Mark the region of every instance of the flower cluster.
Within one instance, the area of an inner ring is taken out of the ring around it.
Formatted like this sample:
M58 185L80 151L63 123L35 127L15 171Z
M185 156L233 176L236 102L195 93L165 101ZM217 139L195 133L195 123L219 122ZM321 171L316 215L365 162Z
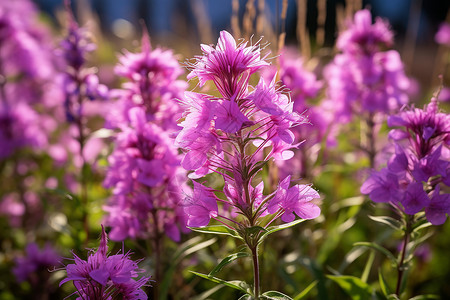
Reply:
M47 115L36 112L43 109L47 110L59 103L60 95L53 79L56 73L49 32L35 22L38 14L37 9L30 1L20 0L16 1L8 1L0 3L0 127L0 143L3 147L0 151L0 160L7 158L17 150L27 147L37 150L43 149L48 143L47 134L56 127L56 123Z
M83 260L74 253L74 264L66 265L67 277L60 282L60 286L68 281L72 281L76 289L77 299L100 299L104 300L117 299L120 295L122 299L133 300L138 300L147 299L147 296L141 288L149 283L150 277L142 277L136 280L138 274L145 271L138 268L137 262L130 259L131 252L109 256L107 252L108 251L107 242L107 234L102 226L102 231L100 245L96 252L89 255L87 260Z
M113 189L113 195L105 209L108 213L106 223L112 227L111 238L115 240L122 240L126 238L149 238L164 232L172 239L178 241L180 237L180 227L185 228L184 214L178 207L182 192L180 184L184 181L177 182L180 160L172 141L161 128L147 121L145 111L139 107L130 108L128 117L131 123L128 128L123 126L123 131L116 136L116 147L109 159L110 166L105 181L105 186Z
M145 32L142 41L142 51L137 53L126 53L120 57L120 63L116 68L116 73L126 78L123 89L113 91L118 99L108 117L109 126L122 130L115 136L116 146L108 160L110 164L105 181L105 186L113 189L113 195L104 208L107 213L105 222L112 227L111 238L115 240L122 240L128 238L158 239L164 234L176 241L180 241L180 231L186 231L186 222L183 210L179 207L184 183L185 171L179 166L181 159L169 136L177 127L176 122L181 116L180 106L176 100L186 88L186 83L177 79L183 72L171 51L158 48L152 50L148 36Z
M142 39L142 48L141 52L133 53L127 51L119 57L119 63L115 69L116 74L123 77L127 80L123 85L123 89L114 91L114 96L119 99L109 116L109 126L114 127L118 127L129 122L128 115L128 111L133 107L142 107L146 113L147 120L161 127L165 130L173 130L178 128L176 124L181 115L181 109L176 99L180 99L187 86L186 82L177 78L184 73L171 50L164 50L158 47L152 50L148 35L145 32Z
M371 200L378 202L387 202L399 207L407 214L413 215L424 209L427 218L432 224L437 225L444 223L446 219L446 214L450 213L450 194L441 192L442 186L450 187L450 154L449 150L450 138L450 115L438 111L436 98L432 98L431 102L423 109L414 108L402 111L398 114L388 117L388 126L398 128L390 131L389 135L394 144L395 150L386 167L378 171L373 172L361 188L361 192L370 196Z
M38 271L46 271L49 269L54 267L60 263L61 257L48 243L43 249L39 249L38 245L34 243L29 243L26 248L26 256L22 257L18 257L16 260L16 265L13 270L13 272L19 282L25 281L34 273Z
M106 86L100 84L94 68L88 68L85 66L86 62L86 54L94 50L96 45L91 43L84 28L80 28L71 15L70 17L68 30L66 38L61 43L61 49L60 53L64 60L67 68L62 79L66 98L64 104L67 121L76 123L80 122L83 115L83 102L86 100L107 99L108 95L108 90Z
M337 47L342 53L335 56L334 60L324 69L324 75L328 85L327 98L336 108L336 117L339 122L349 122L353 115L360 115L366 113L388 113L399 108L409 100L406 92L410 85L410 80L404 75L404 68L399 53L394 50L382 51L383 47L388 47L392 45L393 36L386 23L379 18L373 25L369 10L361 10L355 14L353 22L349 22L347 30L341 33L337 42Z
M308 185L296 185L290 188L290 176L286 177L279 185L277 190L269 195L263 195L263 181L254 187L257 174L270 159L285 159L292 156L285 154L295 147L292 128L305 122L305 118L293 110L293 103L283 87L277 86L274 78L268 82L261 76L259 83L254 87L249 84L250 76L269 64L266 59L267 55L261 58L261 48L259 43L247 46L245 42L238 44L228 32L222 30L217 47L202 45L203 55L198 57L190 66L191 71L187 78L198 78L200 87L211 79L221 95L217 97L210 95L186 91L183 102L187 110L180 125L182 129L176 139L176 144L187 152L183 158L182 165L185 169L196 171L189 176L195 179L213 171L223 176L225 183L223 191L216 191L195 181L193 195L186 197L184 205L190 227L206 226L212 218L220 222L231 223L238 227L260 225L262 216L272 214L272 221L280 217L285 221L292 221L295 217L294 213L303 218L308 219L317 217L321 210L311 201L320 195ZM243 224L231 219L226 211L219 212L218 202L222 202L224 208L231 207L231 216L238 214L244 215ZM260 160L257 159L267 147L267 155ZM217 197L215 192L222 192L225 197Z

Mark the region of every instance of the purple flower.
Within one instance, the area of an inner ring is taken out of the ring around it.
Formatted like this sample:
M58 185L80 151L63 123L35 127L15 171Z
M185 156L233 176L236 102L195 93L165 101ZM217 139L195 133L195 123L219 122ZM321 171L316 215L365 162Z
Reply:
M89 255L86 261L74 254L74 264L66 265L67 277L60 282L60 286L68 281L72 281L77 291L76 293L80 299L111 299L120 296L124 299L133 299L138 300L143 299L147 299L147 297L141 288L149 283L150 277L142 277L136 281L138 274L145 271L138 268L137 262L130 259L131 252L109 256L108 257L107 236L105 231L102 225L102 232L100 245L96 252Z
M218 98L212 95L187 92L181 101L186 110L184 120L179 125L183 128L177 135L176 144L186 152L181 165L186 169L196 171L189 176L194 179L214 171L224 178L224 186L222 190L212 190L194 181L194 195L186 197L183 206L188 218L189 227L207 226L212 218L234 229L261 224L263 215L274 214L271 221L262 226L267 226L274 220L282 216L282 221L292 221L295 217L294 213L303 218L316 218L321 211L311 200L318 197L318 193L308 186L297 185L289 190L290 177L286 178L282 185L284 189L269 195L263 195L263 183L254 184L254 178L268 160L275 159L287 159L293 156L290 149L298 147L292 129L306 122L306 118L295 111L287 89L276 83L274 74L268 83L262 76L256 87L250 84L250 76L268 63L265 56L261 58L259 45L246 47L246 43L237 44L229 33L222 31L217 47L202 46L203 56L197 57L195 63L190 65L192 69L189 78L198 77L200 87L211 79L221 94ZM265 147L271 148L266 157L261 158ZM223 193L225 198L216 196L214 192ZM287 196L280 196L284 192Z
M47 243L44 248L40 249L36 243L29 243L26 248L26 256L17 258L15 267L13 268L13 272L18 282L22 282L28 280L31 274L40 271L44 271L48 272L49 269L54 267L60 263L61 256Z
M84 114L83 109L83 103L85 100L108 99L108 91L107 87L99 83L98 77L95 73L95 69L90 69L85 66L87 53L91 52L95 49L95 45L88 39L88 33L84 28L80 28L74 19L73 15L69 11L69 23L67 35L61 43L61 48L59 51L60 56L63 58L66 65L66 71L62 74L65 97L64 107L66 113L66 117L69 122L79 123Z
M355 13L353 22L351 21L347 21L347 28L344 32L340 34L337 43L337 48L345 52L354 53L361 53L359 52L371 53L379 51L380 46L392 46L393 42L393 34L390 29L388 23L380 18L376 18L376 23L372 24L372 17L370 11L366 9L364 9Z
M180 103L176 100L181 98L187 86L187 83L177 78L184 73L176 57L171 50L165 50L159 47L152 49L147 32L145 30L142 39L142 48L140 52L134 53L126 51L119 58L119 63L115 68L115 73L120 76L124 77L127 81L122 85L122 89L114 91L114 98L119 98L117 103L108 117L109 126L114 127L120 127L122 123L128 123L128 110L136 106L143 108L146 113L147 119L166 130L170 130L179 129L176 124L181 115Z
M389 135L395 147L395 152L388 161L388 166L380 171L374 171L361 188L362 194L369 194L372 201L379 202L388 202L398 207L402 204L404 213L413 215L425 209L425 215L432 224L437 225L444 223L450 207L450 199L447 194L440 194L441 185L449 185L450 164L449 159L449 115L438 111L437 100L433 97L430 103L423 109L418 109L413 107L408 110L404 110L388 118L388 126L397 128L390 130Z
M104 208L108 213L104 222L113 228L110 235L113 240L122 240L128 237L133 238L148 238L159 232L166 232L170 238L178 241L180 237L180 229L185 228L185 218L182 210L178 208L180 202L185 174L179 166L181 160L173 146L173 142L161 128L154 124L147 122L145 111L140 107L134 107L129 110L129 118L131 122L129 127L122 126L123 131L117 134L116 141L116 148L108 159L110 164L105 181L105 186L113 189L113 195ZM153 222L153 214L159 221ZM171 231L165 231L168 227Z
M253 45L247 47L247 42L237 44L231 34L225 31L221 31L219 40L216 47L205 45L201 45L203 56L196 57L196 61L191 65L192 70L188 75L188 79L198 77L200 86L202 86L209 80L213 81L223 96L229 99L236 97L242 92L241 87L247 85L249 76L262 67L269 65L265 60L267 55L261 58L261 48L259 42Z
M427 219L434 225L439 225L443 224L446 220L448 214L450 214L450 194L446 193L447 194L440 194L439 186L438 185L433 194L433 195L429 204L425 209L425 214Z
M435 36L435 41L440 44L450 47L450 24L445 22L444 22L440 24L439 29Z
M413 215L417 213L429 205L429 200L428 196L424 190L421 183L412 183L408 185L405 191L404 196L401 202L403 204L405 213L408 214Z
M306 219L312 219L318 217L320 214L320 209L317 205L313 203L313 199L317 199L321 197L315 190L308 185L294 185L293 187L289 187L291 180L289 175L280 183L273 199L268 203L267 211L272 214L281 211L282 213L281 219L285 222L292 222L295 218L294 213L301 218Z
M400 200L402 194L399 188L399 180L395 173L390 173L386 167L377 172L373 172L367 180L363 184L361 187L361 193L365 194L369 194L370 199L375 202L390 202L395 203Z
M183 206L184 206L184 210L188 217L187 225L191 227L200 227L208 225L211 218L216 218L218 214L217 198L212 191L203 185L193 180L194 188L192 196L187 196L184 201Z

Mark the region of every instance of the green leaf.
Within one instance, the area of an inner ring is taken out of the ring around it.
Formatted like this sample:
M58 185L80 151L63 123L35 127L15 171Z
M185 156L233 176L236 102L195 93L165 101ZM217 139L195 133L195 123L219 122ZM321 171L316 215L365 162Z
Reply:
M173 280L173 275L176 271L176 267L183 258L191 254L200 250L200 249L208 247L217 241L216 237L199 243L203 239L200 237L195 237L180 245L175 253L171 257L170 264L164 273L164 276L159 286L160 287L159 300L167 299L168 292L171 284Z
M266 232L260 237L259 242L260 243L269 235L275 232L292 227L306 220L304 219L298 219L288 223L276 226L272 226L268 227Z
M410 300L427 300L438 299L442 299L437 295L427 294L429 295L419 295L409 299Z
M221 271L223 268L224 267L235 260L239 258L246 257L250 256L250 254L246 252L240 252L229 255L225 258L207 275L212 276L213 276Z
M316 280L314 281L304 289L301 293L296 296L295 296L293 300L299 300L304 299L311 290L317 285L318 281L319 280Z
M382 292L384 296L388 296L390 294L390 290L388 285L385 280L384 275L383 277L382 273L380 268L378 274L380 287Z
M380 252L390 259L395 266L397 266L397 260L393 254L390 251L383 247L375 243L371 242L358 242L353 244L354 247L367 247L372 248Z
M223 285L217 285L212 288L194 297L191 297L190 300L203 300L210 299L209 297L215 293L219 290L225 286Z
M375 257L375 251L373 250L371 250L369 256L369 257L366 264L363 272L361 276L361 280L366 283L369 276L371 268L373 264Z
M228 235L238 239L242 240L242 237L239 236L238 232L224 225L210 225L212 226L198 227L188 227L192 230L197 232L224 235Z
M206 274L199 273L194 271L189 271L192 273L198 276L216 283L222 284L229 287L233 288L248 294L250 290L246 282L242 281L235 280L233 281L227 281L220 279L216 277L210 276Z
M363 282L360 278L351 276L339 276L327 275L327 277L335 282L350 296L352 300L366 300L371 298L372 291L370 286L366 283Z
M391 217L385 216L369 216L369 218L376 222L381 223L387 225L392 228L396 230L401 230L402 226L402 222L399 221Z
M261 161L257 163L256 163L250 171L248 177L249 178L250 178L263 168L269 161Z
M261 296L262 298L274 300L292 300L292 298L280 292L276 291L270 291L263 293Z
M242 296L237 300L254 300L254 298L250 295L246 294Z

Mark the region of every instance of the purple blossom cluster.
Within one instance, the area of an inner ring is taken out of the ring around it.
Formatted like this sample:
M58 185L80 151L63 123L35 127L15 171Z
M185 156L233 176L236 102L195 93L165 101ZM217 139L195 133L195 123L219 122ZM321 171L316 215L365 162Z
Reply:
M180 96L187 86L185 82L177 79L183 72L172 52L158 48L152 50L148 37L145 33L142 40L142 51L137 53L128 52L120 57L120 63L116 68L116 73L126 78L123 89L114 91L114 95L118 98L108 118L110 126L119 128L120 132L115 137L115 148L108 160L110 165L105 181L105 186L113 189L113 194L104 209L107 213L105 223L112 227L111 238L115 240L123 240L127 238L159 239L164 234L176 241L180 240L182 231L186 231L186 219L180 205L186 175L180 164L181 159L169 135L177 128L176 121L181 115L180 107L175 98Z
M423 109L413 108L401 112L388 118L388 126L397 128L390 131L389 136L393 143L395 152L388 161L387 166L379 171L374 171L362 186L360 191L364 194L368 194L373 202L386 202L398 207L407 214L414 215L424 209L426 217L432 224L437 225L443 224L446 219L446 214L450 213L450 194L444 191L450 186L450 115L438 111L437 98L432 98L430 103Z
M108 118L109 127L119 127L123 124L130 123L128 111L134 107L140 107L145 111L148 121L158 125L165 130L173 130L177 129L177 122L181 115L181 109L176 99L180 99L187 86L186 82L178 79L184 72L180 66L176 57L171 50L165 50L159 47L152 49L148 36L145 32L142 39L142 50L137 53L132 53L127 51L119 57L119 63L115 69L115 73L119 76L124 77L127 81L123 84L122 89L113 91L113 94L118 100Z
M373 114L379 112L386 114L395 110L408 102L407 90L410 86L410 81L404 73L404 67L398 52L394 50L382 51L383 48L392 46L393 40L393 35L389 28L388 24L378 17L373 25L370 10L361 10L356 13L353 21L348 22L346 30L339 35L337 42L337 47L342 53L336 55L333 61L324 69L324 75L328 85L327 92L327 100L336 108L336 121L343 123L349 122L353 115Z
M131 124L127 127L122 126L123 130L116 136L116 148L109 158L110 166L105 181L105 186L113 189L113 195L104 209L108 214L105 221L107 225L113 227L110 235L113 240L123 240L127 238L154 238L163 233L176 241L180 241L180 230L185 229L185 220L183 212L178 205L181 199L182 192L181 188L183 182L178 175L180 160L178 153L167 133L155 124L147 122L145 111L139 107L133 107L128 112Z
M223 191L216 191L194 180L194 190L192 196L187 196L184 202L184 209L188 217L188 226L195 227L207 226L211 218L230 226L230 222L239 228L242 224L229 217L238 214L245 216L244 226L252 226L261 223L261 217L272 213L272 221L280 217L285 223L295 219L295 214L306 219L316 218L320 213L320 208L312 201L320 195L308 185L299 184L290 187L290 176L285 177L275 192L269 195L263 195L264 185L263 181L254 187L256 175L270 159L285 159L291 157L285 153L297 146L292 128L305 123L305 117L293 110L294 104L290 99L285 87L278 86L275 81L275 76L268 82L261 76L259 83L254 87L249 84L250 77L262 68L268 66L267 55L261 57L261 46L259 42L250 46L245 42L237 43L227 31L221 31L217 47L202 45L203 56L198 56L190 66L189 79L198 78L200 88L211 80L221 95L217 96L187 91L182 99L186 109L184 120L179 124L182 128L176 139L176 145L184 149L186 153L181 164L185 169L195 171L189 175L192 179L199 178L213 171L223 176L225 183ZM257 159L266 147L268 153L261 160ZM218 202L223 204L224 212L219 212ZM223 193L223 197L218 197L215 192ZM232 212L227 212L225 208L230 208Z
M108 300L117 299L138 300L147 299L147 296L142 289L150 281L150 277L143 276L136 280L140 273L145 271L138 268L138 263L130 259L131 253L129 252L121 254L112 255L108 255L107 235L102 225L102 231L100 245L96 252L89 254L87 260L83 260L74 253L74 264L66 265L67 277L60 282L60 286L67 282L72 281L77 290L74 294L78 295L77 299L95 299Z
M49 33L43 26L36 25L37 11L35 7L30 1L19 0L17 1L3 1L0 6L0 142L2 146L0 152L0 160L6 159L18 150L28 146L34 150L41 150L47 146L49 133L56 127L56 123L48 116L38 112L58 105L61 98L58 87L53 81L56 71Z
M26 248L26 256L16 258L16 264L13 270L13 272L18 282L22 282L27 280L35 273L42 271L46 272L60 263L61 257L54 249L50 244L45 245L44 249L40 249L36 243L29 243Z
M65 38L61 43L60 53L66 65L66 70L63 75L62 82L64 90L65 98L64 106L67 120L74 123L81 123L83 115L83 103L87 100L108 99L108 90L106 86L99 83L99 79L95 73L96 68L86 68L86 55L97 47L89 39L86 29L79 27L71 14L69 20L68 32Z

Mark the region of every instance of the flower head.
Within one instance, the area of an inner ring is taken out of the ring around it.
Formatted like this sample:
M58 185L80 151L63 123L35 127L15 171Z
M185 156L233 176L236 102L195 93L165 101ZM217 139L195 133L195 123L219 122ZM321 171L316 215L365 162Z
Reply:
M247 46L247 42L237 44L232 35L225 31L221 31L219 39L216 47L205 45L201 45L203 56L196 57L196 61L190 66L192 70L188 75L188 79L198 78L201 87L209 80L213 81L223 96L229 98L236 97L242 91L241 88L247 84L249 76L261 68L270 64L265 59L267 55L261 58L261 47L259 42L254 45Z
M362 186L360 191L364 194L368 194L371 199L376 202L388 202L401 209L407 214L412 215L424 210L427 218L432 224L437 225L444 223L450 207L450 199L446 193L442 194L440 186L449 184L450 165L449 158L449 115L438 111L436 98L432 98L431 102L424 109L412 108L408 110L404 110L388 118L388 125L395 128L390 131L389 135L395 146L395 152L388 161L387 167L378 171L374 171Z
M72 281L77 290L79 299L110 299L121 295L124 299L147 299L147 297L141 288L149 283L150 277L142 277L136 281L138 274L145 271L138 268L137 262L130 259L131 252L108 256L107 237L106 233L102 225L102 232L100 245L96 252L89 255L87 261L83 260L74 254L74 264L66 265L67 277L60 282L60 286L68 281Z

